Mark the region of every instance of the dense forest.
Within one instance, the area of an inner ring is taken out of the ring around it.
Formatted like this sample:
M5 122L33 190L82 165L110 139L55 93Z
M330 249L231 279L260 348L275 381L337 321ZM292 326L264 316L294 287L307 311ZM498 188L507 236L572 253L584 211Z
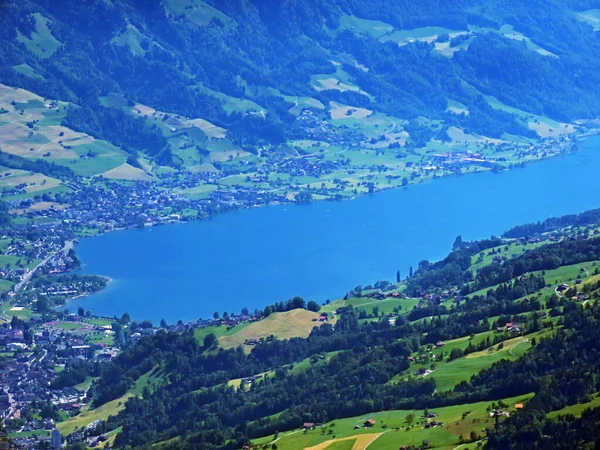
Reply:
M492 107L486 96L492 96L507 105L534 114L569 121L600 115L599 64L594 56L600 49L600 37L576 13L597 6L595 1L544 1L531 3L500 1L443 2L434 0L418 3L402 0L388 2L345 0L326 2L322 0L284 1L275 5L257 0L229 1L172 1L56 2L48 0L2 1L3 26L0 32L0 82L74 104L63 123L123 147L130 153L143 152L163 164L178 164L159 133L142 118L125 117L119 107L101 104L100 98L113 94L174 114L204 118L224 128L238 145L253 152L261 145L276 144L305 135L290 109L296 97L311 97L325 104L332 101L383 112L407 121L413 144L420 146L452 125L491 137L501 137L504 133L529 137L538 136L525 122L504 108ZM409 30L424 27L442 27L449 30L432 41L420 40L399 46L392 33L382 36L369 28L380 21L392 30ZM313 76L334 74L341 70L356 89L314 88ZM254 101L262 111L239 112L224 108L223 96ZM448 113L449 100L463 103L469 114ZM449 45L450 55L439 53L437 45ZM503 30L508 27L524 37L516 39ZM347 18L356 18L361 26L347 26ZM417 123L424 117L435 121L432 126Z

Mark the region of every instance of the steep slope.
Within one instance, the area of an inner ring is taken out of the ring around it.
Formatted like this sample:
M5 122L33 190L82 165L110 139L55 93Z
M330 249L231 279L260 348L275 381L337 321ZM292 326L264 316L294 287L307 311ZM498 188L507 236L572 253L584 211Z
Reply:
M140 103L171 114L206 120L227 130L232 143L254 153L267 144L280 144L296 138L314 137L298 118L294 105L312 109L322 120L330 120L339 104L388 115L397 121L396 132L406 131L401 145L425 146L433 138L450 139L449 126L496 139L514 134L534 138L559 125L549 119L567 122L600 116L597 59L591 58L600 48L600 39L580 13L593 8L593 2L560 2L549 0L518 5L508 1L478 2L376 2L306 0L298 2L168 0L141 2L122 0L79 3L26 0L3 2L0 54L5 63L0 70L0 82L30 90L45 97L72 102L83 110L71 109L64 122L99 138L105 138L132 153L143 152L163 164L179 164L183 162L154 124L125 118L115 105L100 101L105 97L122 98L125 104ZM359 124L356 132L368 135L368 125L349 108L345 114ZM205 150L207 138L200 133L194 144ZM397 142L383 135L387 145Z

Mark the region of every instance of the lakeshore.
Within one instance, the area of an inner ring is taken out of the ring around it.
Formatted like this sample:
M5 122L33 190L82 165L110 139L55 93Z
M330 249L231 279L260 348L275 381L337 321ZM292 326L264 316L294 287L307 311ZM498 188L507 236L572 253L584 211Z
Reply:
M149 229L133 229L82 240L76 249L84 264L83 273L101 274L116 280L105 291L68 303L70 309L82 306L96 314L111 316L127 312L137 320L190 320L211 316L215 310L238 311L244 307L253 309L298 295L321 302L342 296L358 283L368 284L381 279L392 279L397 269L405 274L422 259L435 260L445 255L458 233L468 240L486 237L520 223L536 221L549 216L572 213L599 206L590 194L594 188L594 174L600 165L599 138L593 137L582 142L579 151L504 172L474 174L468 177L447 177L402 189L387 190L373 195L360 196L350 202L316 202L305 205L286 204L231 212L206 220Z

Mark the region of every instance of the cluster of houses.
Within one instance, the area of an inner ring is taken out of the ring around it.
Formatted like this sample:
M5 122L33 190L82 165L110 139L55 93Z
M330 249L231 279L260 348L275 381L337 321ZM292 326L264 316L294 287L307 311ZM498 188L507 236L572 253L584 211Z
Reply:
M3 267L0 267L0 278L17 283L23 279L30 271L29 265L35 261L40 261L48 257L61 248L61 241L55 237L49 236L45 236L37 240L31 241L23 237L20 239L12 239L10 243L4 250L0 251L3 255L18 257L16 264L7 264ZM11 239L9 236L1 236L1 240Z
M508 322L502 327L498 327L496 328L496 332L507 332L515 334L520 334L524 329L524 327L522 323L514 322Z
M54 323L43 325L36 319L32 319L29 323L17 322L12 327L7 325L0 327L0 341L7 352L13 354L3 357L3 368L0 372L0 417L11 431L32 432L17 439L26 448L60 448L53 445L61 438L56 433L54 422L50 419L41 420L31 419L31 415L25 413L34 402L45 401L70 415L77 414L84 405L85 392L71 387L53 388L51 382L57 375L56 367L64 366L74 360L108 361L116 354L117 350L100 343L94 343L87 340L85 332L98 334L109 331L89 325L80 332L76 330L71 332L54 326ZM49 431L51 437L46 437Z
M38 435L33 432L30 436L13 438L12 443L18 448L22 448L36 450L45 450L49 449L56 450L62 448L62 438L60 432L56 429L44 430L50 432L49 435L43 434Z

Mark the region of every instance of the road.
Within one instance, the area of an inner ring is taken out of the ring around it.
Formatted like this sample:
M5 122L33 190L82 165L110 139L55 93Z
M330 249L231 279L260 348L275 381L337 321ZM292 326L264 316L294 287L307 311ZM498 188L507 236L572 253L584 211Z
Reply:
M22 288L24 288L31 279L34 273L41 267L48 263L57 253L52 253L43 260L25 275L21 281L14 286L12 291L14 295L18 293ZM64 246L60 252L64 254L69 253L67 252L73 248L73 241L66 241ZM5 313L0 312L0 319L6 322L10 322L11 318L4 314Z
M48 256L30 271L23 278L18 284L14 286L13 291L15 294L27 284L30 280L32 276L39 268L43 266L57 254L53 253ZM73 241L67 241L61 251L64 255L73 248Z

